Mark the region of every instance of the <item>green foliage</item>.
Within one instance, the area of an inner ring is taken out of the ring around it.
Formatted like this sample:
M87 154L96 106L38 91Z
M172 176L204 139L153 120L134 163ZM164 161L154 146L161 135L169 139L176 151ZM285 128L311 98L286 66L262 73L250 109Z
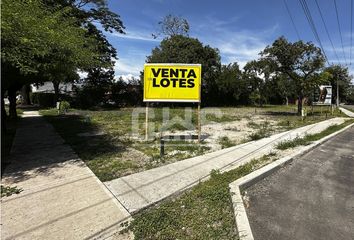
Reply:
M77 89L76 94L76 105L82 109L86 109L91 108L95 106L101 106L107 104L108 100L107 92L110 92L114 79L114 70L110 69L93 68L89 70L88 75L85 80L83 87L79 89Z
M287 41L284 37L279 37L271 46L267 46L261 53L261 60L269 71L266 72L280 72L288 76L292 81L294 85L294 90L299 100L298 112L300 115L302 108L302 101L303 97L319 85L327 80L328 75L320 73L320 70L324 67L325 59L320 49L310 42L306 43L299 41L292 43Z
M49 8L39 0L27 0L23 1L17 0L4 0L2 4L1 33L2 48L1 51L2 62L6 62L18 69L24 74L33 72L37 73L50 65L44 59L55 56L59 59L65 58L66 63L69 67L72 63L76 67L78 62L83 66L89 65L95 62L97 54L95 50L96 43L94 39L86 36L86 31L76 24L76 19L68 16L69 7L58 10Z
M5 186L1 185L1 198L6 197L8 197L14 194L18 194L24 190L22 189L21 189L16 186L15 187Z
M332 87L332 92L334 97L332 99L334 104L337 97L337 84L338 82L339 90L339 95L340 101L346 102L344 101L350 100L350 96L351 92L350 89L352 77L349 73L348 67L346 67L339 65L332 65L326 68L325 68L324 72L329 74L328 81L329 85L333 86Z
M111 90L112 96L111 94L111 99L115 104L116 105L120 107L133 106L138 106L142 104L143 95L142 84L140 80L141 79L137 79L133 78L128 80L129 81L124 81L122 77L121 77L112 85Z
M339 125L334 125L330 126L324 130L319 133L315 134L305 135L305 136L301 138L297 137L295 139L281 142L275 147L278 149L283 150L296 147L302 145L308 145L312 143L314 141L316 141L339 130L353 123L354 123L354 120L348 120L343 123Z
M266 121L260 125L258 125L253 122L249 122L248 126L252 128L258 129L257 130L257 131L252 133L248 135L248 139L251 141L258 140L263 138L268 137L271 135L272 131L270 124Z
M220 137L218 140L219 145L220 144L222 148L227 148L231 147L235 145L236 144L227 137L228 136L222 136L224 137Z
M295 139L286 141L283 141L278 144L277 144L276 148L282 150L283 150L296 147L300 145L308 145L312 142L307 141L306 138L302 138L296 137Z
M219 94L218 98L215 98L216 104L227 106L228 105L234 105L240 102L245 102L241 97L247 90L247 85L246 81L244 81L242 73L237 63L232 64L224 65L221 66L220 70L216 79L216 84Z
M61 101L59 105L59 108L60 112L64 112L65 113L69 110L70 106L70 103L67 101Z

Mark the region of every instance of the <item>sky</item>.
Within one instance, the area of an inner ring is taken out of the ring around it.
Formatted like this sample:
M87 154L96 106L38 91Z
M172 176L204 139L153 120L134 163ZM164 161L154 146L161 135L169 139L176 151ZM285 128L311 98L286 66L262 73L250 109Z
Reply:
M295 29L285 6L284 0L197 0L108 0L109 9L120 15L125 27L126 34L112 33L105 33L109 41L117 50L119 58L116 62L115 69L116 77L122 76L126 79L132 76L138 76L143 67L147 56L151 54L151 50L160 44L161 38L153 39L152 34L158 31L158 22L162 20L164 16L170 14L184 18L189 22L190 28L189 37L197 38L204 44L219 49L222 63L226 64L236 62L242 67L249 61L259 58L259 54L267 45L271 45L278 37L284 36L290 41L304 40L312 42L319 46L298 0L286 0L290 13L294 19ZM328 37L315 0L306 0L321 42L330 63L347 65L352 75L354 71L354 49L350 59L351 45L351 0L336 0L340 28L342 33L343 47L340 35L335 8L334 0L317 0L334 47L333 48Z

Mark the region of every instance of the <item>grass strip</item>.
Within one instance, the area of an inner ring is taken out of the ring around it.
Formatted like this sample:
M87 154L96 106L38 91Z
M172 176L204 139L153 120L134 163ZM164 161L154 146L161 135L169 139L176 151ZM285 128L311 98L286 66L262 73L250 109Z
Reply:
M342 124L329 126L329 127L319 133L315 134L305 135L304 137L300 138L298 137L292 140L283 141L279 143L276 147L276 148L280 150L284 150L302 145L308 145L315 141L316 141L335 132L353 123L354 123L354 119L349 119L351 120L347 120L343 123Z
M276 159L276 155L273 153L254 160L238 168L222 174L217 171L212 170L210 179L201 183L177 197L165 201L160 204L145 210L135 215L133 220L128 229L132 230L136 239L211 239L238 239L238 235L236 230L229 189L229 184L239 178L248 174L258 168Z

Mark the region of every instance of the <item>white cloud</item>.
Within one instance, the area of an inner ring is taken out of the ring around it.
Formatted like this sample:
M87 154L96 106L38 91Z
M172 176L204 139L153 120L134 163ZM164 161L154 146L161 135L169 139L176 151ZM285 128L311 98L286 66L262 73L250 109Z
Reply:
M222 63L225 64L236 62L240 65L241 68L249 61L259 58L259 53L274 40L273 36L278 28L278 24L272 26L267 29L259 31L255 30L232 30L236 27L234 23L240 20L240 18L236 17L227 21L219 20L208 16L205 20L208 24L202 24L198 30L198 34L203 41L211 46L219 49L222 57ZM208 31L208 35L203 34Z
M115 76L115 78L117 81L120 77L121 79L122 77L123 81L128 82L130 80L134 79L138 79L139 77L138 75L128 74L122 74L124 75Z
M119 38L122 38L136 40L146 41L159 42L160 40L161 39L157 39L153 38L152 34L147 32L139 31L127 31L126 34L114 33L110 34L112 35Z
M122 58L118 60L117 60L114 68L117 76L121 76L124 75L129 76L127 75L139 76L141 71L143 70L143 63L138 62L131 60L123 58Z

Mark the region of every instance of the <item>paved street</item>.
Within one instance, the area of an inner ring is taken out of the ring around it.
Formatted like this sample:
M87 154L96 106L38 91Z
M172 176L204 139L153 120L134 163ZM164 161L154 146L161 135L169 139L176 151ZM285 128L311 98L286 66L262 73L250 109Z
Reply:
M249 220L255 240L280 240L287 239L320 240L324 239L331 240L354 240L354 126L296 160L291 164L246 190L249 196L250 206L247 210Z
M22 189L22 193L1 199L1 239L88 239L108 237L120 230L120 223L130 217L128 213L90 170L55 131L53 127L35 112L24 112L24 117L21 121L16 133L11 154L11 163L5 170L1 184Z

